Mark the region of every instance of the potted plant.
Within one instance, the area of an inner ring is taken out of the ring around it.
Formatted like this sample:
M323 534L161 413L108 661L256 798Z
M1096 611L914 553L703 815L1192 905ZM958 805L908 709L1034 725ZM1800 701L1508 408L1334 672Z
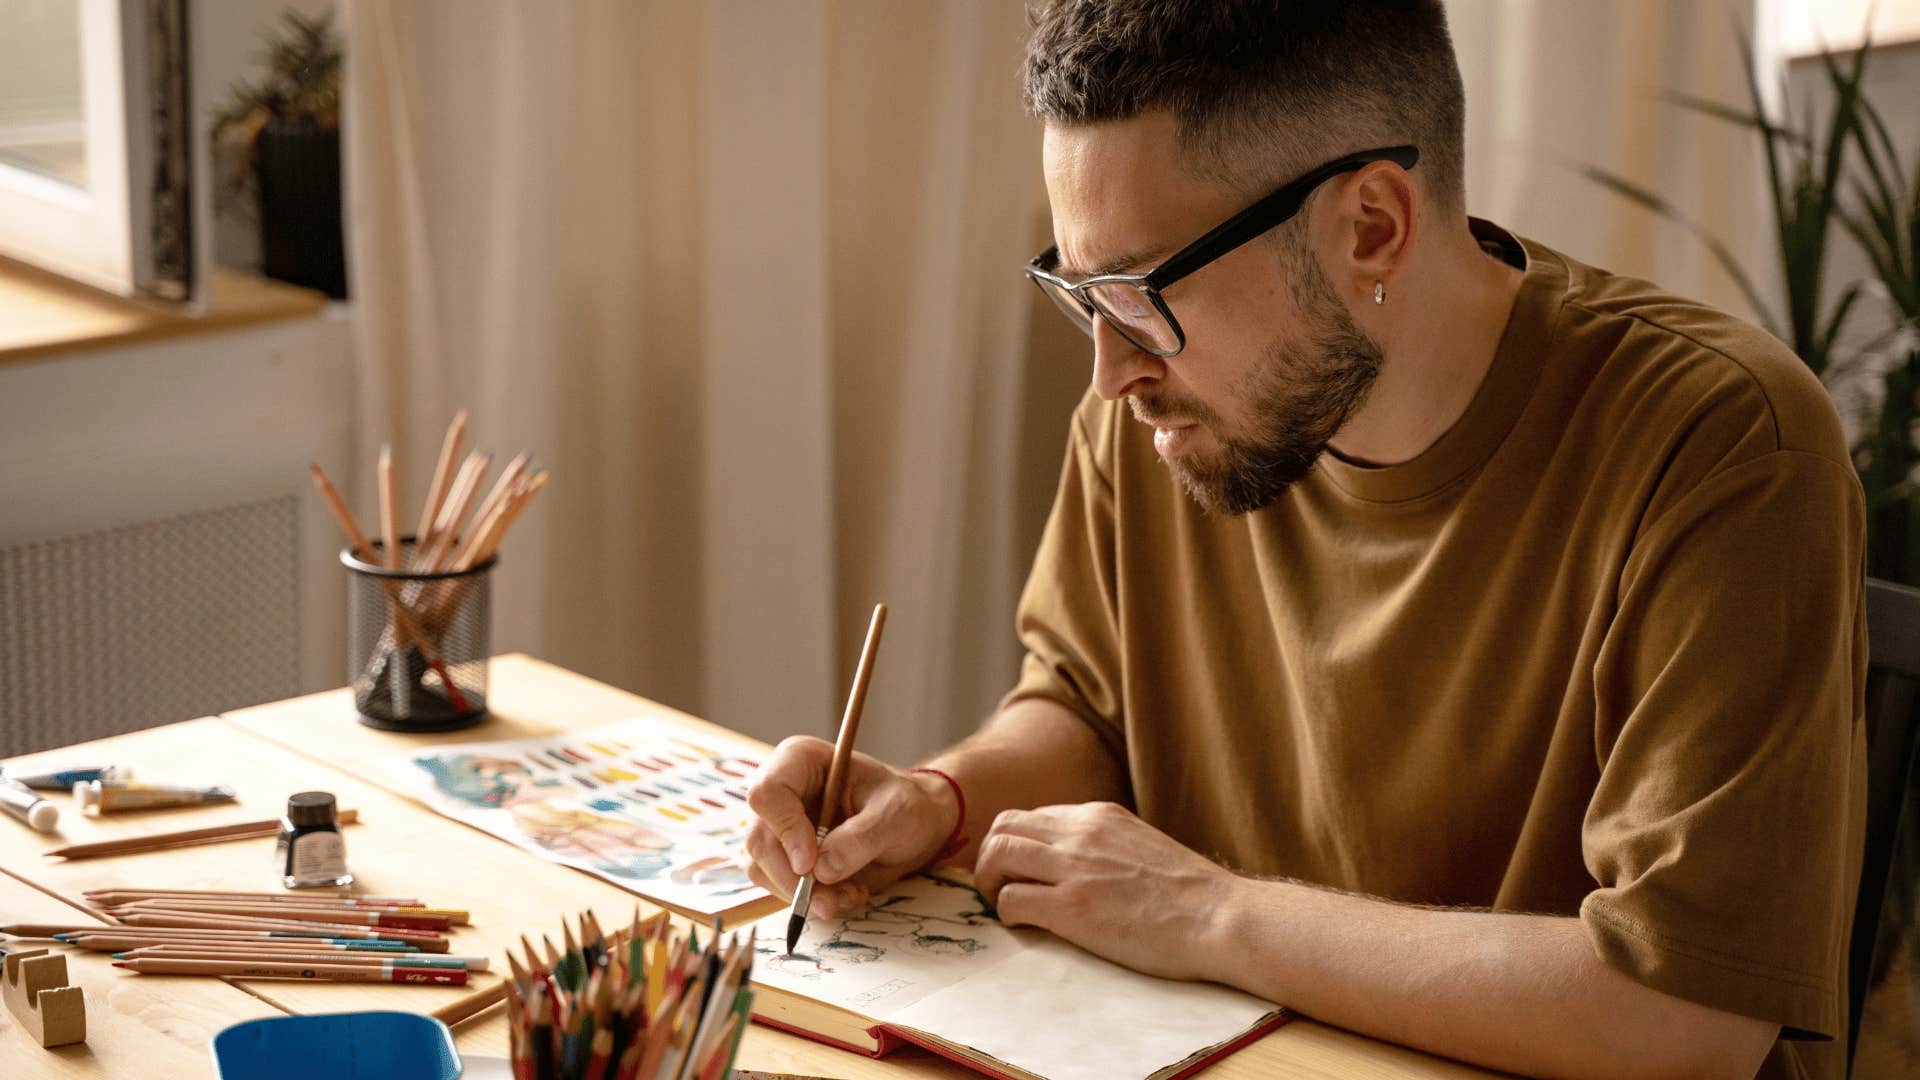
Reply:
M290 10L266 37L263 77L234 84L229 102L216 116L212 132L215 144L233 164L222 187L223 198L243 199L250 194L257 200L263 274L320 290L337 299L347 295L342 220L342 180L339 125L342 49L329 12L311 18Z

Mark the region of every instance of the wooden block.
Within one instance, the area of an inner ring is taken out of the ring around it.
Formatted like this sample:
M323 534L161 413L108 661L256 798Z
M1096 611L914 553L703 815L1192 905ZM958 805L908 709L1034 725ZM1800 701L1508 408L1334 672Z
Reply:
M84 992L80 987L69 985L65 956L52 954L45 949L7 951L0 977L0 993L8 1008L32 1036L44 1047L56 1047L85 1041L86 1033Z

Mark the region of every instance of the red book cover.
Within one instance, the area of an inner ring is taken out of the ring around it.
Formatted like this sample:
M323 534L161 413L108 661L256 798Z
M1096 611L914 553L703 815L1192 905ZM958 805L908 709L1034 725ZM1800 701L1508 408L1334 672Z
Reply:
M872 1050L827 1037L799 1027L754 1014L751 1021L871 1058L883 1057L904 1045L915 1045L982 1075L999 1080L1016 1079L978 1061L959 1055L934 1041L921 1038L914 1032L881 1024L869 1029L869 1033L881 1043L878 1050ZM1181 1080L1241 1049L1283 1025L1292 1015L1282 1011L1210 1054L1195 1061L1166 1080Z

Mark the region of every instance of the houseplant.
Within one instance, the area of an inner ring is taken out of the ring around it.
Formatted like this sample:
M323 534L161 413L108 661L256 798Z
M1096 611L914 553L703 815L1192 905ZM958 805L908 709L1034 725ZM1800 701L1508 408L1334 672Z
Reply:
M340 100L342 49L329 12L311 18L290 10L267 36L263 76L233 85L228 104L216 115L212 136L233 163L222 189L223 197L257 199L263 272L269 276L321 290L338 299L346 295L340 147Z

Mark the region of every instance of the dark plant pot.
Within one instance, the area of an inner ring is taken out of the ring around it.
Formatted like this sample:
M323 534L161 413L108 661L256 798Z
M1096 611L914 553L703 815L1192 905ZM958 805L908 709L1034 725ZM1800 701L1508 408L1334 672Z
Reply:
M342 179L339 131L271 123L262 128L254 145L253 164L258 187L263 271L269 277L320 290L339 300L347 295L342 219Z

